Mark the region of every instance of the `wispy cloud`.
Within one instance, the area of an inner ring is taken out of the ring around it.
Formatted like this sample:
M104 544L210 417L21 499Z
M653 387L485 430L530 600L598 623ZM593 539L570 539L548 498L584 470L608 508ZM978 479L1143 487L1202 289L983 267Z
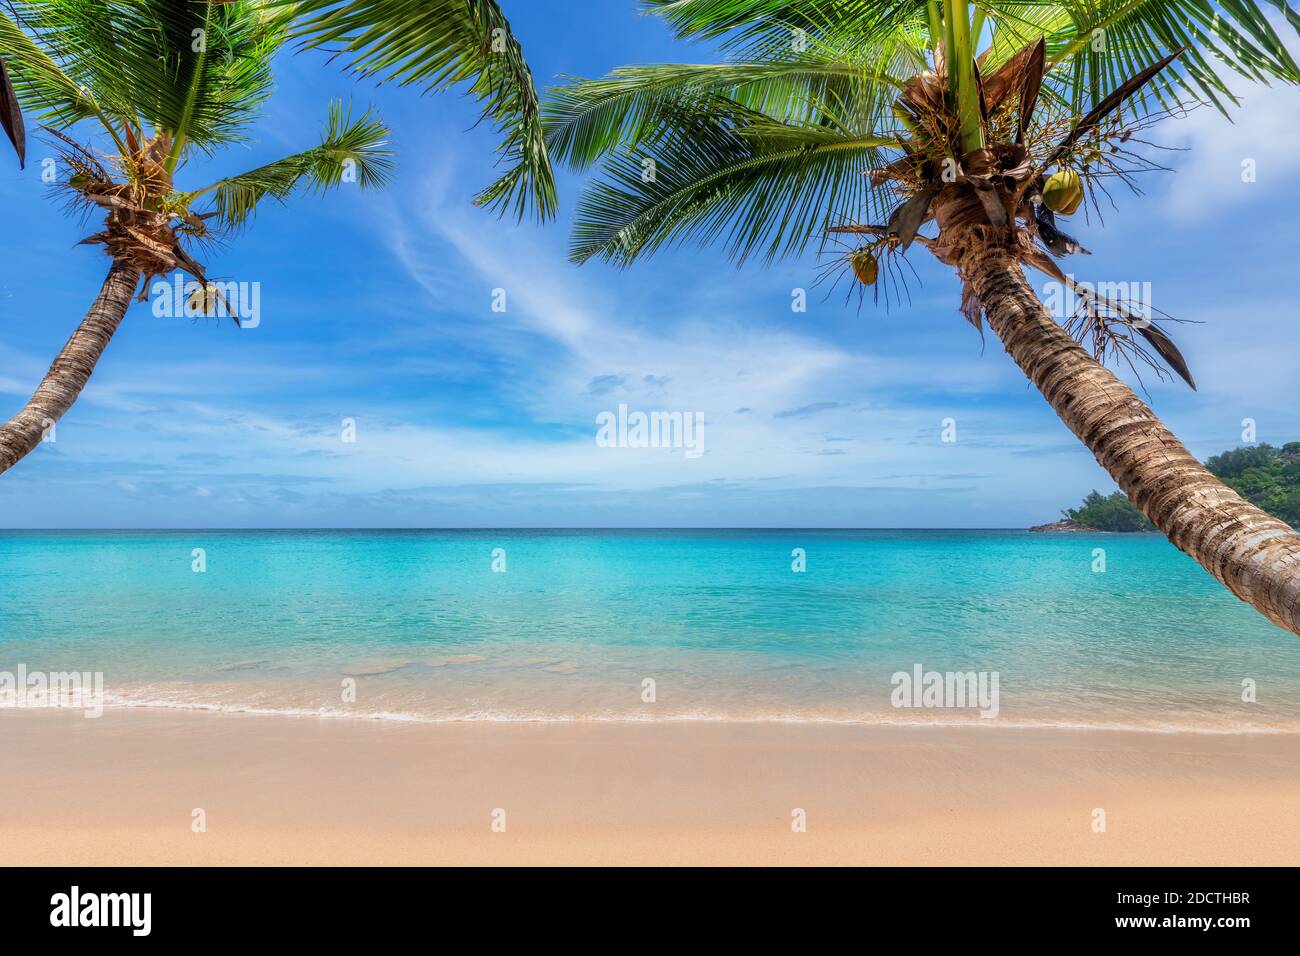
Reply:
M804 417L828 410L846 407L846 403L838 402L817 402L790 409L779 410L773 414L773 418L787 418Z

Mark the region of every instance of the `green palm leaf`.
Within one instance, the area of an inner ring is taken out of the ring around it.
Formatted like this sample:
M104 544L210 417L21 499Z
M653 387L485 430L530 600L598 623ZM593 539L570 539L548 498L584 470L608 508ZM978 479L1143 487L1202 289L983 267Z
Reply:
M856 61L809 54L770 62L646 66L621 68L602 80L574 82L550 91L546 112L546 135L552 155L582 170L615 144L637 145L665 130L664 119L686 103L706 104L720 97L782 123L812 123L832 105L858 128L878 129L902 85L866 58Z
M1050 61L1063 71L1071 109L1080 112L1122 84L1123 80L1179 48L1189 52L1161 77L1159 89L1167 99L1178 90L1223 109L1235 100L1227 85L1227 73L1257 81L1272 78L1300 82L1300 69L1263 11L1265 6L1251 0L1231 0L1217 5L1209 0L1070 0L1066 2L1008 2L989 0L977 4L992 30L991 62L996 64L1027 44L1045 37ZM824 38L851 37L862 43L896 42L919 29L929 32L926 0L642 0L645 6L668 21L682 37L722 38L727 49L764 57L788 47L796 31ZM1300 31L1300 18L1284 0L1269 2L1292 28Z
M341 102L331 103L326 129L318 146L218 182L185 198L190 201L209 193L213 195L213 210L219 222L231 228L241 227L253 216L259 203L267 197L283 202L298 188L324 191L352 181L362 188L382 187L388 180L393 166L393 153L386 145L389 129L368 111L355 120Z
M756 253L769 257L797 252L828 219L867 208L884 210L884 199L865 173L881 162L884 148L897 146L892 109L905 77L916 69L913 53L859 44L843 46L818 40L782 52L769 61L629 67L596 81L575 81L551 91L545 114L547 139L553 154L581 169L605 156L604 181L591 185L578 205L572 256L579 261L598 256L625 265L644 253L695 233L705 242L726 230L730 251L741 261ZM655 178L647 180L648 164L653 164Z
M11 83L20 104L35 119L56 127L66 127L80 120L95 116L99 111L98 103L88 88L83 88L56 63L9 15L0 10L0 56L7 61Z
M542 220L551 217L556 209L555 183L541 123L540 108L529 67L506 18L493 0L270 0L275 7L291 7L296 15L291 34L310 47L323 47L344 58L350 68L366 76L377 76L434 92L462 84L483 103L484 116L494 121L506 136L499 152L508 171L476 197L478 203L521 218L530 212Z
M284 41L283 17L267 16L256 2L209 3L168 0L11 0L18 21L35 40L21 41L11 34L25 34L10 22L0 35L0 51L9 58L11 46L18 51L14 58L22 67L26 93L55 125L66 125L98 112L109 123L138 130L149 127L172 133L175 142L168 166L174 169L184 149L192 144L205 152L241 139L271 90L270 57ZM31 53L37 42L46 55L39 57ZM94 91L73 96L70 86L80 91ZM49 67L57 62L57 76Z
M798 251L833 219L882 207L883 200L866 174L879 163L880 148L896 143L892 136L849 132L819 125L799 126L753 115L740 105L719 99L673 118L673 132L657 137L650 147L613 153L604 165L604 176L585 191L576 211L571 257L578 263L596 257L624 266L655 249L692 237L704 245L724 235L729 253L741 262L756 252L770 258Z

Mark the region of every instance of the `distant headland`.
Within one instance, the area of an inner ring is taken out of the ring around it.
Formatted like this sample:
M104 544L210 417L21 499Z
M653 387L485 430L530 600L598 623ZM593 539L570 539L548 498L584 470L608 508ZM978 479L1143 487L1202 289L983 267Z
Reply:
M1243 446L1212 457L1205 462L1207 468L1251 503L1295 527L1300 526L1300 442L1289 442L1279 448L1266 444ZM1063 510L1061 520L1028 528L1033 532L1148 532L1156 530L1121 491L1106 496L1093 489L1084 499L1080 507Z

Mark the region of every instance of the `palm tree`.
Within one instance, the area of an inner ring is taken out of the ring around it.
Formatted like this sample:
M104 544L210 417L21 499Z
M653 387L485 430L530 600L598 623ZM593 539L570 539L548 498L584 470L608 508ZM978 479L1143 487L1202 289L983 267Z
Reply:
M329 49L356 72L434 91L461 84L482 102L484 116L501 127L504 174L476 200L501 212L546 219L555 212L555 186L542 135L538 100L517 40L494 0L0 0L0 124L23 161L23 109L47 127L71 176L59 184L72 208L105 213L104 229L84 241L103 245L113 261L99 294L25 407L0 428L0 474L31 452L76 400L126 313L138 286L143 301L153 278L181 270L195 280L189 311L223 315L231 304L189 250L245 226L263 199L284 200L298 188L326 190L348 181L365 188L383 185L393 165L385 126L369 111L355 117L339 103L331 106L320 145L235 176L204 185L179 185L188 162L242 139L271 89L271 57L288 42ZM94 133L105 148L99 150L81 134Z
M596 258L625 266L666 244L722 240L734 260L795 254L817 241L823 253L852 237L836 267L887 295L897 290L900 257L915 243L955 270L964 285L959 311L982 331L984 321L1070 429L1153 524L1236 594L1283 627L1300 634L1300 535L1239 497L1201 465L1129 387L1102 364L1106 357L1166 364L1194 388L1191 372L1166 331L1136 304L1074 285L1055 259L1085 250L1057 221L1154 162L1139 145L1141 131L1164 116L1199 104L1227 111L1236 101L1222 75L1230 72L1250 81L1300 82L1300 70L1257 4L1244 0L1216 7L1206 0L1077 0L1053 3L949 0L643 0L684 36L720 39L728 59L721 64L630 66L599 80L573 80L555 91L543 114L551 154L579 169L602 165L578 204L571 253L577 263ZM1025 278L1026 264L1079 293L1079 309L1055 321ZM1297 28L1300 17L1279 1L1280 16Z

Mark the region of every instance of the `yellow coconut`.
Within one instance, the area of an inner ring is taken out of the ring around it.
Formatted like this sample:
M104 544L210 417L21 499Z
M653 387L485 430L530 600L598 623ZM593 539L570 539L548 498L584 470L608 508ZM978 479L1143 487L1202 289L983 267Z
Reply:
M854 250L850 257L850 262L855 275L860 282L867 286L873 285L877 279L878 267L876 258L868 247L864 246Z
M1071 169L1062 169L1047 179L1042 191L1044 204L1055 213L1068 216L1076 212L1085 197L1081 178L1077 172Z
M196 285L190 293L187 304L190 311L209 316L213 314L219 298L219 291L214 284L209 283L205 285Z

